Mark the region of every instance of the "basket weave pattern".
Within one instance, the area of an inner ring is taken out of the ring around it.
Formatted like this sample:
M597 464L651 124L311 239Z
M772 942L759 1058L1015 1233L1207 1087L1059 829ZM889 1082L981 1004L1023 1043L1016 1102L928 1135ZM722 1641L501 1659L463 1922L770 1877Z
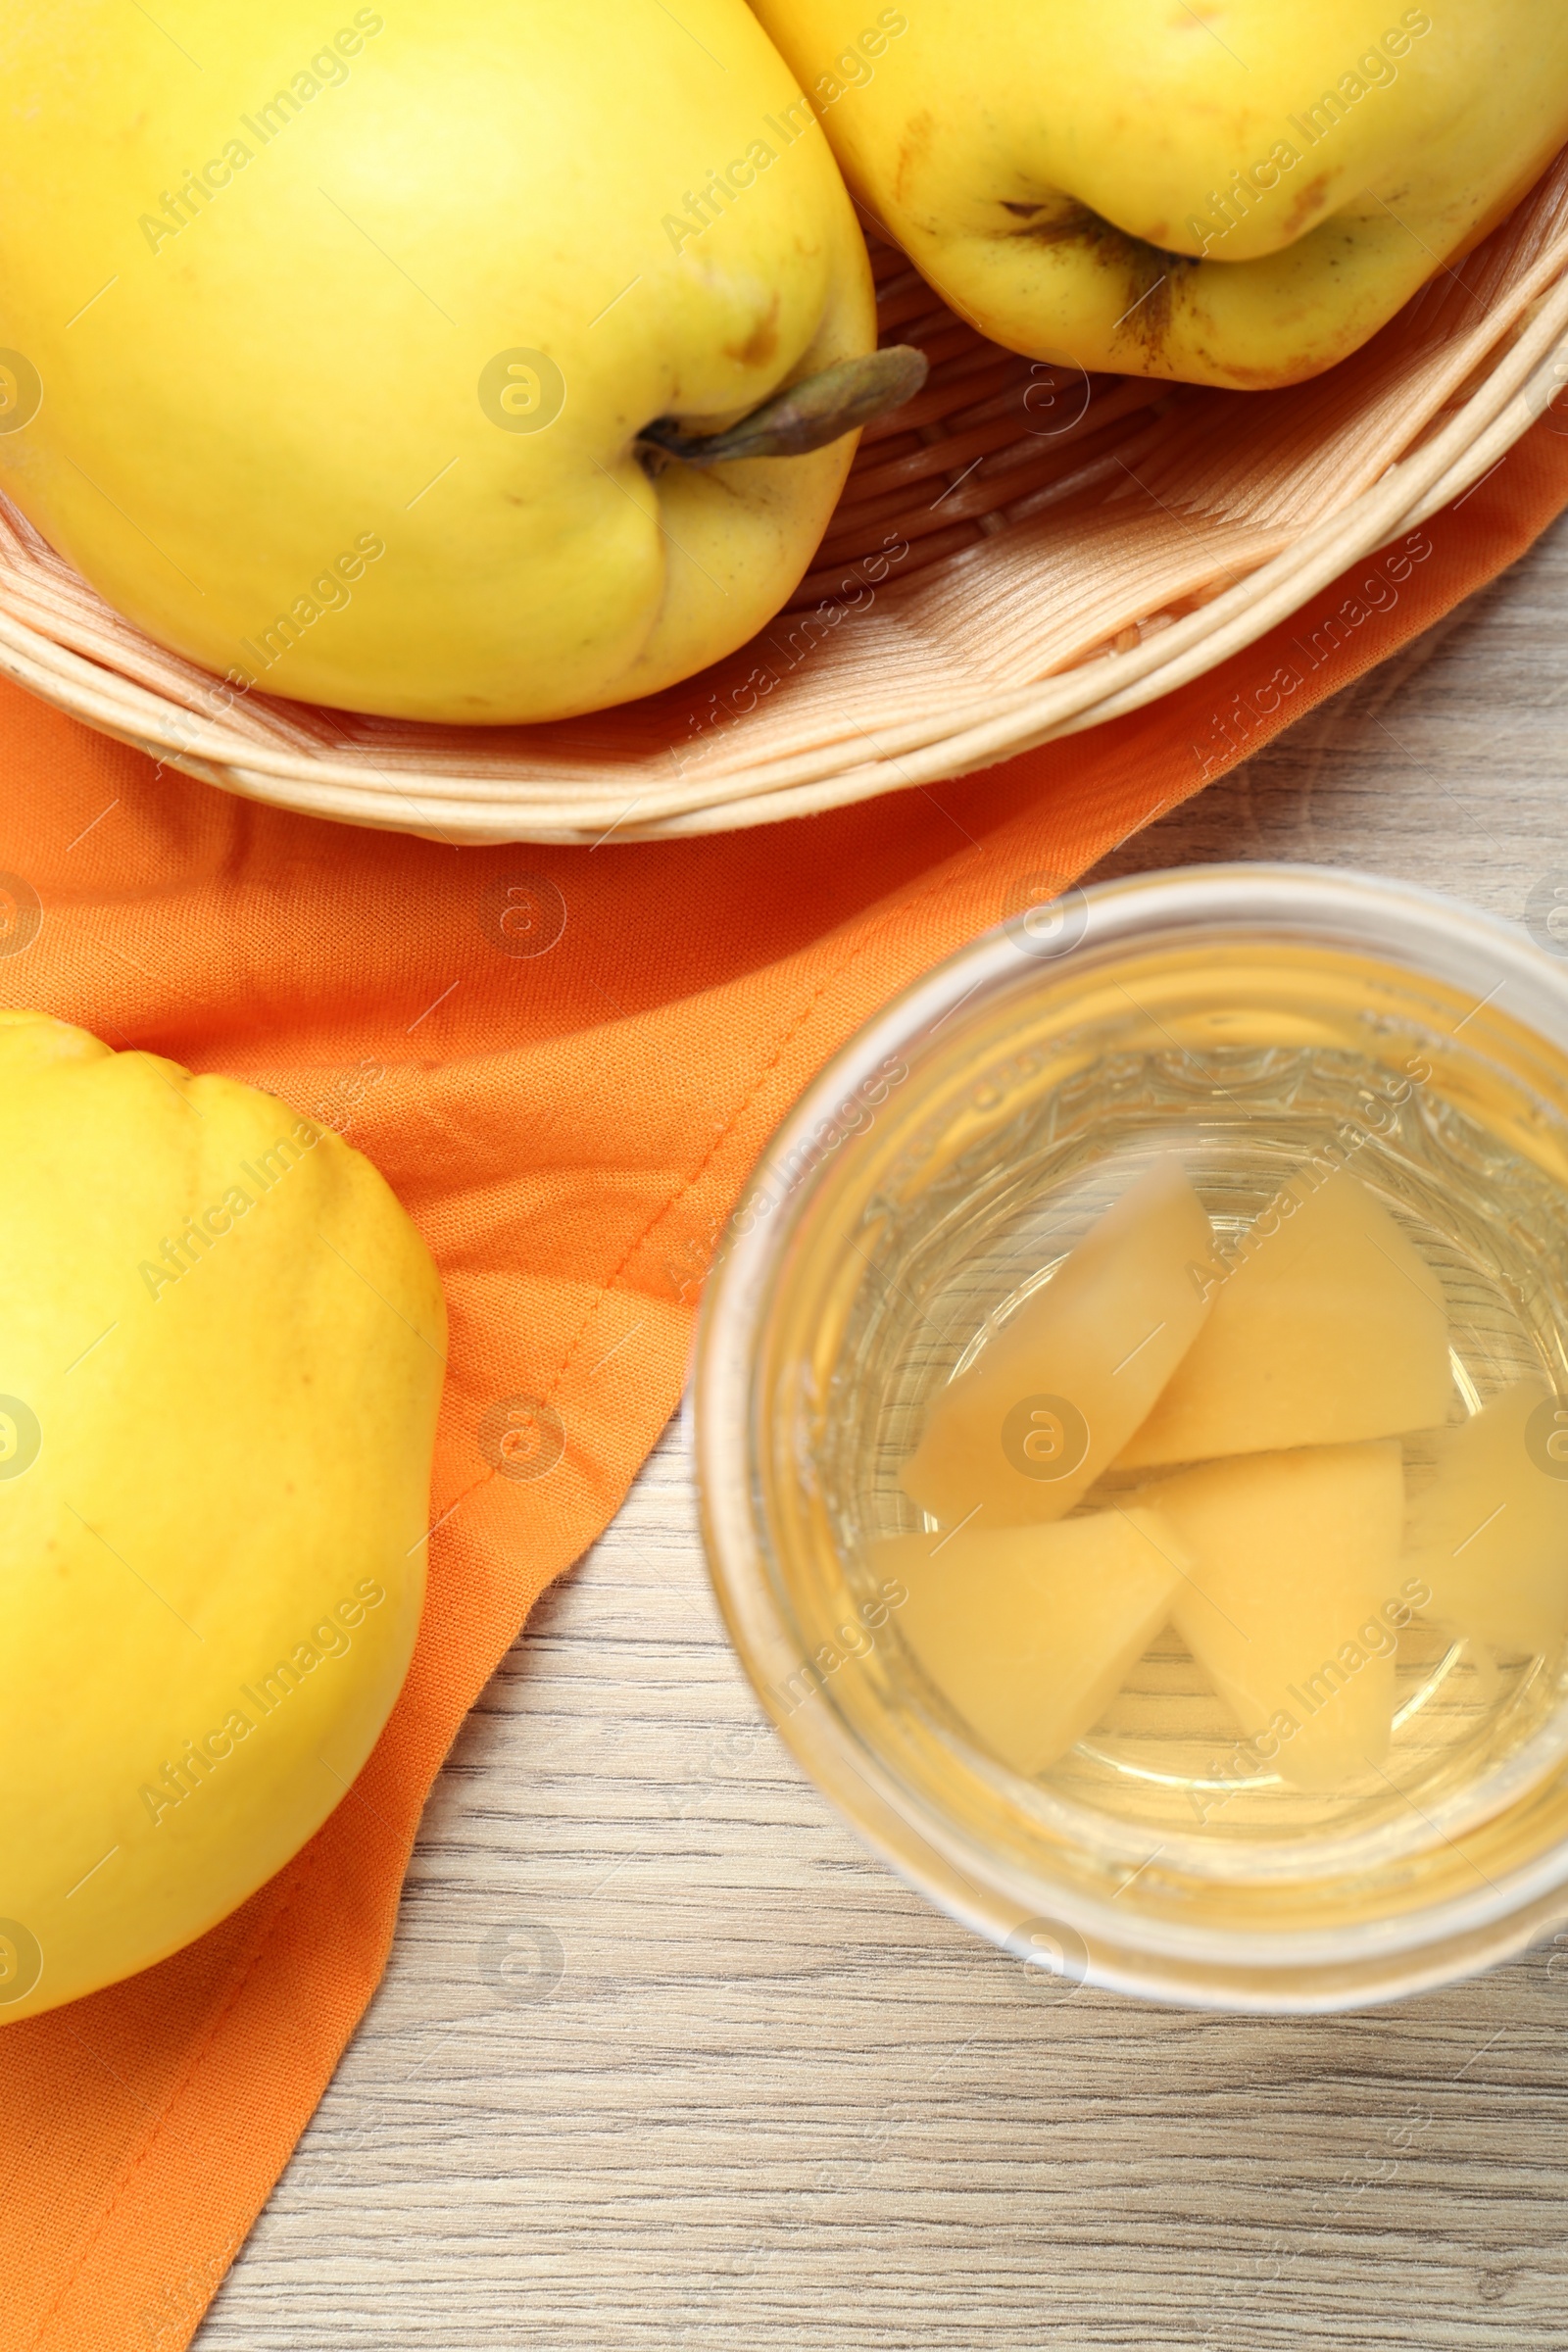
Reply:
M951 313L892 249L873 246L882 340L919 344L932 371L916 399L867 430L814 566L783 613L749 646L686 684L619 709L544 726L478 730L369 718L233 690L151 642L115 612L0 499L0 672L95 726L224 790L327 816L465 842L664 837L793 817L974 769L1152 701L1265 634L1356 561L1420 523L1486 474L1568 382L1568 150L1517 212L1476 252L1433 280L1369 345L1324 376L1280 393L1229 393L1033 365L985 341Z

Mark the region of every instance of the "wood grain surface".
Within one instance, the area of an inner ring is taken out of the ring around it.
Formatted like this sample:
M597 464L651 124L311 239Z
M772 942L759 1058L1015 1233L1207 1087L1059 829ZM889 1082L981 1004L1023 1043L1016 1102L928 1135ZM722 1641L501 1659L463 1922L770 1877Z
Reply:
M695 1530L686 1442L674 1424L606 1538L540 1607L457 1743L420 1834L388 1981L197 2340L203 2352L618 2352L677 2345L722 2352L1001 2352L1004 2347L1237 2352L1568 2346L1568 1937L1484 1980L1384 2010L1288 2022L1201 2017L1038 1980L937 1915L865 1854L766 1728L716 1621ZM1115 856L1102 874L1216 858L1284 858L1372 868L1436 886L1517 920L1533 883L1568 862L1568 523L1446 625Z

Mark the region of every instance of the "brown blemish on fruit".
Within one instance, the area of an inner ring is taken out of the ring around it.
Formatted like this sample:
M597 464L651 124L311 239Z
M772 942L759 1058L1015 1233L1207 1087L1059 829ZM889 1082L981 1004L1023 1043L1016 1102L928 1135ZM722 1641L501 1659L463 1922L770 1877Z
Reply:
M1294 240L1309 220L1322 210L1329 184L1328 174L1320 174L1297 192L1284 223L1287 238Z
M1051 217L1002 233L1050 246L1077 245L1096 265L1121 277L1123 297L1117 329L1125 339L1139 344L1152 360L1161 353L1168 338L1176 301L1187 275L1200 266L1192 257L1171 252L1122 231L1088 207L1068 200ZM1004 201L1004 209L1016 214L1018 208Z
M1228 357L1216 364L1223 368L1229 385L1235 389L1255 390L1279 389L1289 376L1283 377L1278 369L1248 367Z
M754 326L746 340L742 344L722 346L724 356L747 368L764 368L774 357L778 348L778 334L777 321L780 304L779 295L775 290L766 316Z
M936 117L928 110L922 110L910 118L902 138L892 190L893 201L897 204L906 200L907 181L930 148L936 129Z

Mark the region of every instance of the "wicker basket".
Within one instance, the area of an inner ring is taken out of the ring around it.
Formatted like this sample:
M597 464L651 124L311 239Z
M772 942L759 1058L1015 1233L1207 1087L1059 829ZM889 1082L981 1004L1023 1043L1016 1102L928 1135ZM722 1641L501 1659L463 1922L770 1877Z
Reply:
M793 817L974 769L1147 703L1206 670L1275 626L1350 564L1446 505L1487 473L1568 382L1568 150L1510 220L1457 269L1442 270L1387 329L1329 374L1282 393L1238 394L1033 366L977 337L888 247L873 247L884 340L918 343L933 364L922 394L866 433L814 569L785 612L748 647L682 686L616 710L534 728L449 728L377 719L231 691L124 623L0 500L0 671L93 726L232 793L342 820L467 843L669 837Z

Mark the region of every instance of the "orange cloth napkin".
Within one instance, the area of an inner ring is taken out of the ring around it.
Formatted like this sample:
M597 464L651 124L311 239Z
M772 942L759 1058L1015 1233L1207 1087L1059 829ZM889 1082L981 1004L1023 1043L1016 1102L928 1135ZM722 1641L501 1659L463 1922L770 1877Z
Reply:
M300 2134L383 1971L420 1806L455 1733L542 1591L610 1520L680 1395L698 1288L726 1213L772 1126L816 1066L908 978L1187 796L1328 693L1384 659L1515 558L1568 500L1568 439L1545 423L1456 508L1350 574L1276 634L1163 704L968 780L777 828L675 844L459 851L292 816L220 796L0 686L1 865L38 894L42 932L0 968L0 1000L42 1007L127 1045L244 1077L342 1130L383 1169L437 1254L452 1310L451 1362L433 1490L430 1597L409 1685L362 1780L303 1854L230 1919L186 1952L96 1997L0 2032L0 2345L4 2352L174 2352L185 2343ZM560 1464L532 1482L497 1475L478 1439L488 1408L520 1396L548 1403L565 1438Z

